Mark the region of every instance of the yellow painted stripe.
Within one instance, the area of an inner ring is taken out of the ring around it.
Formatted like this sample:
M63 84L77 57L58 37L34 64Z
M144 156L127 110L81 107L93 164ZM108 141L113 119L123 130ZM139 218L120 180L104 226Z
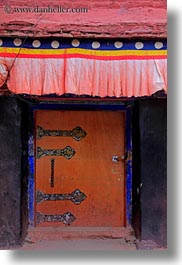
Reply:
M32 54L38 55L38 54L42 55L46 54L49 55L54 54L52 55L72 54L77 54L101 56L118 56L135 55L140 56L138 55L145 56L152 56L167 55L167 50L121 50L113 51L106 50L108 51L102 50L91 50L76 48L70 48L54 50L52 49L42 49L16 48L11 48L1 47L0 49L0 53L25 54Z

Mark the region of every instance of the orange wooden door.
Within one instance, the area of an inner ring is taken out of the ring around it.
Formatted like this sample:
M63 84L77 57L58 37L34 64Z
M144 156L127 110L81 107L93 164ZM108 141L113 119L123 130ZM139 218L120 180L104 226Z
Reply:
M35 212L36 226L64 226L68 224L72 226L87 226L91 227L98 226L120 227L125 225L125 180L124 161L117 162L113 161L113 155L120 156L124 154L125 150L125 141L124 137L125 125L125 117L124 112L118 111L49 111L41 110L36 112L36 183L35 181L36 193ZM78 139L73 136L77 134Z

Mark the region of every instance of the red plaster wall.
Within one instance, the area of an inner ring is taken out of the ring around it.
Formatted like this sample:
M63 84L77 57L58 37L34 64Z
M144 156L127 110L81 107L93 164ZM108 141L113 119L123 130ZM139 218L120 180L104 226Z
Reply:
M64 1L56 0L52 1L48 0L34 0L30 1L16 0L9 1L1 0L0 5L0 35L3 36L27 36L25 35L44 37L51 36L74 37L103 37L114 38L118 37L129 38L139 37L152 38L157 38L166 37L167 33L167 23L166 0L119 0L100 0L84 1L78 0ZM12 8L11 11L16 7L49 7L47 6L55 7L57 6L79 8L77 7L84 7L88 8L88 13L17 13L6 13L3 7L7 5Z

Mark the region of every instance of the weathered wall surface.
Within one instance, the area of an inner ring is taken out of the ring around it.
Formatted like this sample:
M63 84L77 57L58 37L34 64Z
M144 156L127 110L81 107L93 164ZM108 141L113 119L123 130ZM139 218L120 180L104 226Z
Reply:
M103 0L99 1L95 0L90 1L86 0L82 1L80 0L64 1L54 0L56 1L44 0L45 1L37 0L26 1L20 0L14 0L10 1L2 0L0 4L0 36L26 36L45 37L51 36L74 37L93 37L124 38L144 37L147 38L165 38L167 35L167 21L166 0L138 0L134 1L122 0ZM42 8L47 8L50 10L56 8L60 11L52 12L37 12ZM74 12L71 11L67 12L66 8L74 8ZM27 12L27 8L31 8L31 12ZM82 10L87 8L88 12ZM79 12L76 12L76 7Z
M141 238L144 240L152 240L160 245L165 246L167 245L167 138L167 106L166 99L159 99L151 100L149 99L140 101L139 112L140 118L139 122L140 142L140 188L141 208Z
M0 248L7 248L18 245L20 242L20 228L21 224L20 211L21 189L21 123L21 111L17 100L13 98L4 97L0 97L0 149L1 153L0 158L0 220Z
M132 174L132 182L133 186L132 191L132 225L135 231L135 234L137 238L141 238L141 215L140 194L140 167L141 163L140 158L140 138L139 117L139 101L135 101L133 108L132 119L132 167L133 171Z

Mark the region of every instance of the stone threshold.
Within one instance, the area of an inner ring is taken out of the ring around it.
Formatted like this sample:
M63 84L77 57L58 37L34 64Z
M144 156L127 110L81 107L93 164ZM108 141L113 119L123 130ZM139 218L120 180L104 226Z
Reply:
M44 240L48 240L53 241L53 240L72 239L117 239L124 238L128 241L133 240L135 240L134 232L132 228L130 226L124 227L72 227L66 226L68 227L32 227L28 229L28 233L25 242L35 243L36 242Z

